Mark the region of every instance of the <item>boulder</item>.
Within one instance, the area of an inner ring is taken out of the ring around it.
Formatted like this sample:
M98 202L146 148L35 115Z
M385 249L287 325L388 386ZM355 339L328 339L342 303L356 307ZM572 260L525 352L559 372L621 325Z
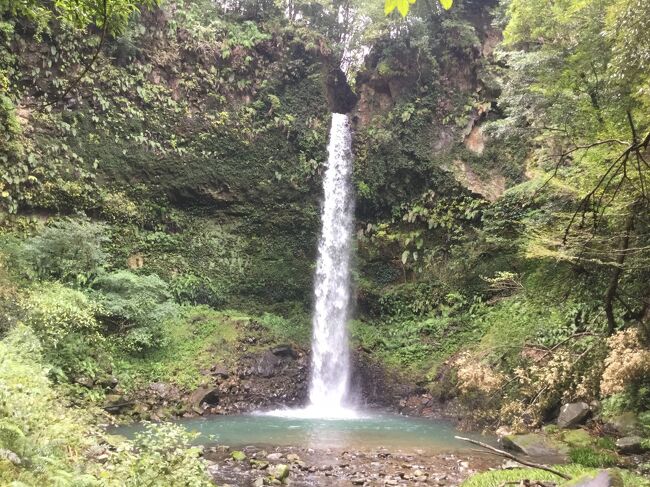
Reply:
M541 434L533 433L528 434L503 436L499 440L505 449L531 456L540 457L564 457L568 452L567 446L555 441L548 437Z
M190 397L189 400L190 405L196 410L200 411L203 404L212 407L219 405L219 390L213 387L203 386L193 392Z
M616 442L617 449L620 453L627 454L632 454L643 453L646 449L643 445L643 439L639 436L629 436L618 439Z
M282 360L276 355L271 351L266 351L257 362L255 366L255 370L256 374L262 377L267 378L274 376L276 371L276 366L280 364Z
M584 402L577 402L575 403L569 403L562 406L557 421L557 425L562 428L571 428L580 425L587 417L590 414L591 410L588 404Z
M586 474L574 479L563 485L574 487L623 487L624 484L620 475L616 472L608 470L602 470L593 474Z
M635 435L640 433L641 429L637 415L632 412L625 412L612 417L606 424L606 428L624 436Z
M18 455L10 450L6 449L0 448L0 459L9 461L11 463L17 466L21 464L21 460Z

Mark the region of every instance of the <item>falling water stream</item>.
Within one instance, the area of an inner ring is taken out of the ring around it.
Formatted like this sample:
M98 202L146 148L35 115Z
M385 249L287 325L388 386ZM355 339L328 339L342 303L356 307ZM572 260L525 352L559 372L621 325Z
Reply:
M350 304L350 262L353 226L354 200L351 181L352 165L351 134L349 120L347 114L333 113L328 148L328 160L323 182L322 228L318 248L318 258L314 286L315 302L313 316L312 363L309 393L309 404L303 409L271 411L271 415L294 417L329 418L355 418L359 416L349 403L350 359L347 326Z
M321 416L335 416L348 415L350 411L345 408L348 395L350 368L347 325L350 303L350 260L353 225L354 202L351 185L352 160L350 127L347 114L333 113L328 152L328 162L323 183L324 197L322 212L322 228L318 250L318 257L315 281L315 305L313 319L312 368L309 397L312 410L322 412Z

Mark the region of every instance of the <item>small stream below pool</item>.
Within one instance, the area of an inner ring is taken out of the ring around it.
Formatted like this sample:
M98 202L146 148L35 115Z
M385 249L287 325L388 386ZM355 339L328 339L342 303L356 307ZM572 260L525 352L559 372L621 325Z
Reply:
M252 445L268 447L289 446L318 449L327 448L343 448L361 450L381 448L405 450L416 449L429 452L456 451L467 449L470 445L453 437L459 433L450 422L373 412L366 414L361 413L358 418L342 419L321 419L293 417L281 417L259 414L213 416L197 418L175 420L174 423L182 425L190 431L201 433L196 442L203 445L216 444L227 445L234 448ZM114 428L111 432L129 437L144 428L140 423Z

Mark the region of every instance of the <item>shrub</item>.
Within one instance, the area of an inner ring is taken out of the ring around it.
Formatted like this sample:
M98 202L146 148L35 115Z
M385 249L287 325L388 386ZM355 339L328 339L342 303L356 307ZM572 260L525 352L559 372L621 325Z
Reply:
M298 316L286 318L270 313L264 313L260 320L260 324L269 330L269 332L280 340L295 341L303 343L308 342L310 336L311 330L309 326L309 322L304 317Z
M204 461L199 457L200 448L191 446L192 441L197 435L189 433L181 426L165 423L157 425L148 424L144 432L136 435L133 443L126 443L120 447L117 454L105 468L102 476L110 480L101 483L100 485L128 487L153 486L161 486L206 487L215 485L209 479Z
M21 306L24 312L24 322L30 326L38 336L43 346L43 352L51 366L51 375L59 380L72 382L82 377L94 380L105 371L111 368L110 358L103 350L104 337L101 333L101 327L94 315L99 311L98 305L81 292L56 283L49 283L33 287L22 301Z
M192 274L175 277L170 283L170 287L176 301L182 304L201 305L207 305L217 309L226 303L224 286L207 277L203 278Z
M132 442L125 441L119 445L117 453L107 449L101 430L95 427L91 416L85 410L66 407L64 398L55 392L47 378L39 340L28 326L20 325L11 330L5 339L0 342L0 485L80 487L85 486L123 487L148 486L171 487L179 486L200 487L212 485L197 448L192 448L190 442L193 437L179 426L170 425L150 426ZM98 452L105 458L104 464L94 460Z
M643 389L643 385L648 385L648 379L650 375L650 350L642 346L639 330L634 327L617 333L607 340L609 352L605 362L605 369L602 376L601 391L604 395L609 395L635 391L634 396Z
M25 322L32 327L47 348L56 348L72 335L84 335L93 341L101 341L100 326L94 315L100 308L82 292L69 288L57 283L49 283L42 285L36 286L29 291L26 297L22 302L22 307L25 313Z
M173 300L167 284L155 275L139 275L123 270L101 276L94 283L93 287L97 292L96 297L101 306L102 312L101 316L102 320L117 332L122 334L122 346L126 351L139 353L164 345L165 339L162 327L163 322L176 316L178 309Z
M45 279L53 279L80 284L85 284L94 278L100 271L106 260L106 256L101 247L108 239L105 225L84 220L64 220L55 222L43 230L39 235L32 237L26 241L21 251L22 256L29 264L34 277Z
M83 485L84 476L73 466L73 458L81 456L82 452L92 444L89 437L90 429L86 422L87 416L83 411L63 408L61 398L53 391L47 378L41 355L41 347L37 338L29 327L21 325L12 329L5 339L0 342L0 448L13 452L21 460L21 465L14 465L10 462L0 459L0 485L10 485L14 481L23 482L19 485L71 485L75 477Z

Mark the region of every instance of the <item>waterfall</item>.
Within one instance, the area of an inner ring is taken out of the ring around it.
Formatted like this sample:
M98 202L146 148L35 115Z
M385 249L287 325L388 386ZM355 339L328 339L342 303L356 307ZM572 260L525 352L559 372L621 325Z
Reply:
M318 256L314 287L315 302L313 316L312 363L308 406L301 409L283 409L270 411L263 414L275 416L309 418L327 418L338 419L363 417L349 407L348 398L350 375L350 357L347 326L349 315L351 287L350 269L354 208L354 200L351 181L352 169L352 158L350 126L347 114L333 113L328 148L328 160L323 182L324 196L321 215L322 225L318 248Z
M314 285L315 303L313 318L312 367L309 397L312 409L316 412L320 411L323 416L337 416L344 411L349 388L350 363L347 327L350 303L350 260L353 226L354 202L351 181L352 165L351 136L348 115L333 113L328 150L328 162L323 182L324 196L322 211L322 228L318 248L318 258Z

